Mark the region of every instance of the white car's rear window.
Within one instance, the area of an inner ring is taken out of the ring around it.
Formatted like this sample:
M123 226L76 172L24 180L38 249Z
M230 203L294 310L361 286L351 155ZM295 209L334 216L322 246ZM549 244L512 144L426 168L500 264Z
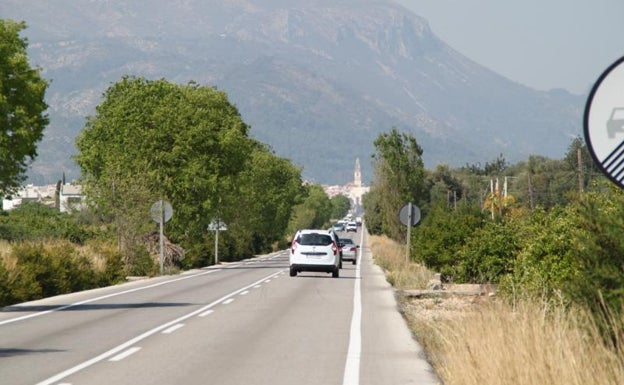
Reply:
M325 234L313 233L306 234L301 234L296 242L301 245L316 246L324 246L329 245L333 242L331 236Z

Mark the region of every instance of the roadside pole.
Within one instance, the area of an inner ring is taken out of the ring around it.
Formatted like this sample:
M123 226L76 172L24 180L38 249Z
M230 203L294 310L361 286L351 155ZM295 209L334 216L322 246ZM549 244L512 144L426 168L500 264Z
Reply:
M408 204L404 205L401 209L399 213L399 219L401 223L407 226L407 227L406 265L409 261L409 257L411 244L411 227L416 226L419 222L421 218L420 208L410 202Z
M226 231L228 226L224 223L220 221L220 218L216 218L212 220L208 226L208 230L213 231L215 231L215 265L219 263L218 251L219 237L219 232L222 231Z
M411 238L411 225L407 225L407 240L406 261L406 265L409 261L410 250ZM408 204L408 214L407 223L410 224L412 223L412 204L410 201Z

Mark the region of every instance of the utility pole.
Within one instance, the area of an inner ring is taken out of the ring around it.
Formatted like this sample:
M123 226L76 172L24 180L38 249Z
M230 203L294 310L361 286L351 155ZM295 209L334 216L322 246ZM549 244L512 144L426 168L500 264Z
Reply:
M577 150L578 173L579 193L582 194L583 192L583 177L582 156L582 152L580 146Z
M534 209L534 202L533 189L532 182L531 173L529 170L528 177L528 192L529 194L530 208L532 212Z
M495 218L495 212L494 214L495 206L494 201L495 197L494 192L494 182L492 177L490 180L491 199L491 219L494 220Z

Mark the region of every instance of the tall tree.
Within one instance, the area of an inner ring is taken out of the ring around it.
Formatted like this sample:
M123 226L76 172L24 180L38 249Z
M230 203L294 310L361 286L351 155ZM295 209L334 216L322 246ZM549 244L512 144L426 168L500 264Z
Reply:
M297 230L304 229L319 229L325 226L329 226L332 212L332 205L330 199L320 185L315 184L305 186L305 196L302 203L294 207L293 212L289 226L289 233L294 234Z
M17 23L13 21L0 19L0 194L9 194L19 187L25 178L24 174L30 161L34 160L37 155L37 143L43 138L43 130L48 123L48 119L44 112L47 108L44 98L48 83L40 77L40 70L29 65L27 53L27 39L19 36L20 32L27 27L24 23Z
M252 154L237 183L240 187L237 205L229 205L231 212L227 215L235 226L229 226L233 229L223 236L231 243L235 243L237 255L249 255L256 253L269 251L274 244L284 241L293 209L296 204L301 203L302 197L305 191L301 178L300 169L293 165L289 160L277 157L265 146L258 144Z
M169 235L184 246L200 242L204 239L209 221L218 216L227 223L228 219L223 217L230 205L235 205L236 177L243 170L253 143L247 136L248 128L234 106L230 104L225 93L211 88L191 84L180 86L163 80L151 81L141 78L126 77L106 90L103 103L97 107L95 116L88 119L86 126L77 139L78 153L75 158L82 170L82 182L92 205L105 214L115 217L116 222L130 223L137 232L122 232L121 236L140 233L143 226L150 224L149 206L158 199L170 200L174 208L174 217L167 225ZM122 245L132 240L122 238Z
M398 132L395 127L390 132L382 134L374 141L376 152L373 156L374 174L375 178L374 184L379 194L379 201L382 218L382 231L394 239L405 240L404 226L399 223L398 214L402 206L410 202L419 205L428 201L426 185L424 164L422 158L423 151L414 137L408 134Z
M351 202L349 198L344 195L339 194L331 198L332 210L331 217L335 219L339 219L343 217L348 214L349 210L351 207Z

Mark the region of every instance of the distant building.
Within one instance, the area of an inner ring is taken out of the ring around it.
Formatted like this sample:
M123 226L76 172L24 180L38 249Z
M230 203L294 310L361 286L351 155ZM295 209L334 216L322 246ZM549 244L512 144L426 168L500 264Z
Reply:
M361 179L361 170L360 165L359 158L356 158L355 168L354 175L354 180L353 185L350 186L349 191L349 195L348 195L352 202L355 207L360 206L361 204L362 196L367 193L370 189L370 187L364 186Z
M361 170L359 158L356 158L354 173L354 181L343 185L324 186L324 190L330 198L337 195L343 195L349 198L352 202L352 206L356 208L361 205L362 196L370 190L370 187L363 185L361 177Z
M80 210L84 208L84 197L82 193L82 185L65 184L61 184L58 192L59 196L58 200L59 204L59 212L68 212L76 210Z
M10 210L26 202L39 202L47 205L54 206L55 200L54 201L56 187L55 185L35 186L33 184L29 184L19 189L15 194L3 198L2 203L2 209L6 211Z
M61 212L67 212L75 210L80 210L84 208L84 196L82 193L82 186L74 184L64 183L64 175L63 180L59 180L57 184L40 186L34 186L32 183L22 187L13 195L3 198L2 203L2 209L6 211L11 210L23 203L28 202L36 202L57 208Z

